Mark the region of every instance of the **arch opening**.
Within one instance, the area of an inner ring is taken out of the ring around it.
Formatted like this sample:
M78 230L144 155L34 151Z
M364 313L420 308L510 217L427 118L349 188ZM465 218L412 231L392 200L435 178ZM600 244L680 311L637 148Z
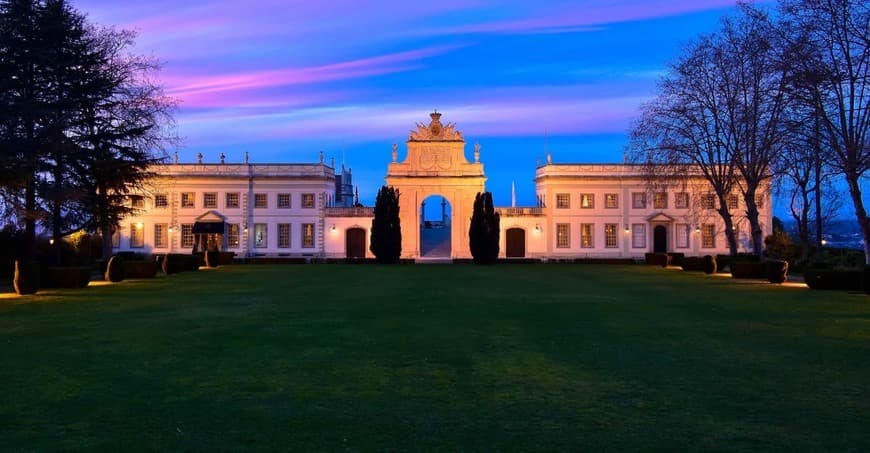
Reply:
M433 195L424 199L420 206L420 257L451 257L451 207L446 198L439 195Z

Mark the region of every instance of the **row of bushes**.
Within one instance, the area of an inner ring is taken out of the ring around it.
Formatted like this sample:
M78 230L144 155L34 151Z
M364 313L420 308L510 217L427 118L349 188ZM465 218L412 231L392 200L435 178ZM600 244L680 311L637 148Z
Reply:
M735 261L729 258L728 262L733 278L743 278L766 279L772 283L783 283L787 280L788 262L780 260L774 260L762 261L758 260L750 261ZM648 254L646 263L666 266L670 263L680 266L684 271L702 271L708 274L716 273L720 268L718 256L707 255L702 257L686 257L682 254Z

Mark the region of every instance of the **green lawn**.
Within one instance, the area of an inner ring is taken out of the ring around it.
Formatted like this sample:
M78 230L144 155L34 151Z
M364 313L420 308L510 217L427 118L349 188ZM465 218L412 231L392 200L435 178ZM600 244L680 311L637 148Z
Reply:
M79 290L46 292L35 298L0 299L0 450L235 450L258 449L291 450L729 450L870 451L870 296L759 284L645 266L503 265L491 267L432 265L299 265L295 266L237 266Z

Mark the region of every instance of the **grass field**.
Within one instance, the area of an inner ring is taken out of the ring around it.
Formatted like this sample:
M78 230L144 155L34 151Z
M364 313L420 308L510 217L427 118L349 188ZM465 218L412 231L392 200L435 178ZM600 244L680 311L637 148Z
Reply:
M469 265L300 265L296 266L236 266L78 290L47 292L35 298L0 298L0 450L417 450L719 450L870 451L870 296L736 282L731 279L642 266L524 265L475 266Z

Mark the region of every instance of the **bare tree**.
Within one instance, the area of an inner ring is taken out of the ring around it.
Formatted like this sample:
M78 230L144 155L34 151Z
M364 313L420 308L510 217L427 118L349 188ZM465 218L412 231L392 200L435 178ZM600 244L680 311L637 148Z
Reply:
M844 0L783 0L781 7L783 22L782 30L787 42L788 61L792 64L794 75L792 83L795 90L803 95L801 99L820 120L820 138L826 153L825 158L837 174L841 175L845 180L864 242L865 262L870 265L870 221L862 198L861 181L870 167L870 5L866 1Z

